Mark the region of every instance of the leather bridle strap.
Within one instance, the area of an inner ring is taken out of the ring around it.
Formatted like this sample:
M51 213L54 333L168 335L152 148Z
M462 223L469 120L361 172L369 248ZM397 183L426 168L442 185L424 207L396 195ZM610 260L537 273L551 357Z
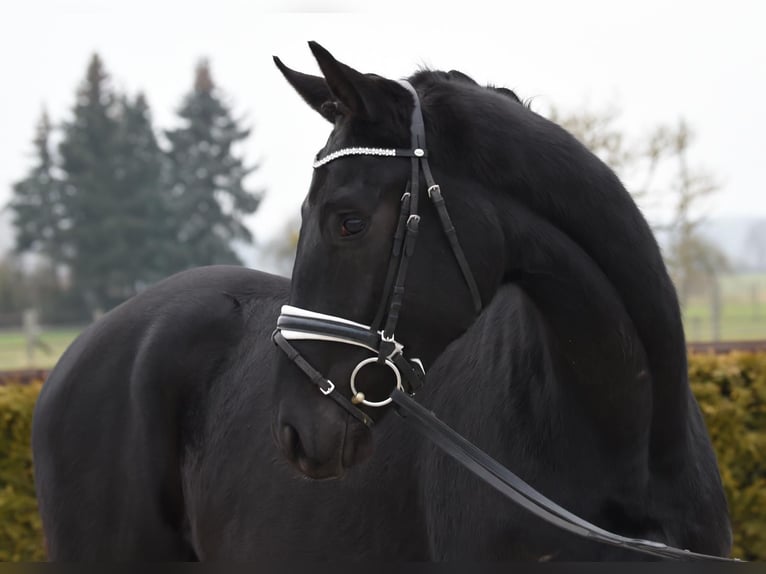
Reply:
M393 337L398 320L405 289L405 282L409 260L414 251L419 228L420 216L418 212L420 177L422 171L429 197L432 201L439 217L441 225L471 294L474 310L478 313L482 308L481 296L469 264L460 244L439 186L435 182L429 165L426 141L425 128L419 96L409 82L403 80L399 83L412 94L414 102L411 123L411 175L407 190L402 198L399 221L396 230L384 286L383 296L372 325L376 330L381 327L386 338Z
M294 363L324 395L331 398L340 406L365 425L369 427L373 425L372 419L343 396L336 388L334 384L315 369L302 357L298 350L293 347L285 338L279 330L275 330L272 335L272 339L277 346L284 352L288 359Z
M697 560L731 562L741 562L738 560L697 553L668 546L659 542L625 537L603 529L566 510L537 491L519 477L452 429L407 394L395 389L391 396L397 412L407 422L465 468L506 497L548 523L581 537L594 541L662 558L674 560Z
M371 330L369 326L342 318L323 314L287 305L284 305L277 320L277 326L272 336L273 341L325 396L329 396L339 405L367 426L372 426L373 420L357 406L361 403L368 406L379 406L390 403L390 399L385 399L384 403L365 400L363 396L351 401L340 394L334 383L311 365L292 344L294 340L331 342L360 347L384 357L383 363L395 372L396 385L412 395L421 387L424 377L424 371L421 363L415 359L409 360L403 354L404 346L394 339L388 340L383 338L382 333ZM359 363L355 372L370 360L366 359ZM356 374L352 373L351 386L353 391Z
M379 332L382 328L382 322L386 315L391 294L402 254L406 229L406 224L410 211L410 207L411 195L409 191L410 187L410 183L408 181L407 188L400 201L400 211L397 226L394 234L389 262L384 283L384 288L381 300L375 317L371 325L371 329Z
M385 322L382 329L384 339L393 339L404 295L409 259L413 255L418 235L420 218L418 211L421 161L425 159L427 153L425 143L425 130L419 98L409 82L401 81L400 84L413 94L413 109L411 117L411 148L413 152L411 156L411 173L407 191L401 203L398 233L403 223L403 246L394 245L389 270L394 272L387 275L387 282L384 288L385 297L381 300L380 307L388 309L384 313L378 312L375 320L381 322L385 313ZM373 322L373 328L378 329L379 322ZM383 348L378 360L383 361Z
M427 153L422 156L412 158L413 166L413 186L415 190L413 194L413 212L417 214L417 185L419 185L418 163L422 168L428 195L436 209L443 229L471 294L475 312L479 313L482 308L481 297L474 277L458 239L439 186L435 181L430 168ZM427 149L424 123L419 98L416 92L409 82L401 81L400 83L412 93L415 103L413 112L412 129L413 148L420 147L423 151Z
M482 308L482 302L478 287L467 260L461 247L455 229L448 212L439 185L434 184L430 184L428 188L428 194L438 213L442 226L465 280L471 294L475 312L479 313Z

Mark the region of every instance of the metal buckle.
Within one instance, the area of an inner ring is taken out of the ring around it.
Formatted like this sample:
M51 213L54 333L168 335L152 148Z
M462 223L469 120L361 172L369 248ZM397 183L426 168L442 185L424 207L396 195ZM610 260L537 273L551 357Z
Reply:
M333 382L328 379L326 379L326 381L329 385L326 390L321 387L319 387L320 392L324 395L326 396L333 392L335 390L335 386Z
M394 346L392 351L385 357L388 359L392 359L398 354L402 354L403 346L396 340L394 335L389 336L391 337L386 337L383 330L379 330L378 333L382 342L389 343L393 343Z
M408 360L411 361L409 362L416 364L421 370L424 375L425 375L425 369L421 359L417 358L413 358Z
M440 186L437 184L433 184L435 185L430 186L427 190L428 197L431 198L432 196L432 191L438 191L440 194Z
M412 221L413 223L413 221L417 224L419 224L421 218L419 215L415 214L411 214L408 218L406 223L408 227Z

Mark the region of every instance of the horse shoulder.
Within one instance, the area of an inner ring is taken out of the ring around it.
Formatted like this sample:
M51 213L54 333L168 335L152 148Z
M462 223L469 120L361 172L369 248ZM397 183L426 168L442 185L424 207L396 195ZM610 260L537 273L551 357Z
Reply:
M175 559L189 559L193 554L182 533L184 517L180 463L183 420L195 411L196 399L216 375L216 369L236 347L244 329L247 301L284 296L288 280L236 267L207 267L180 273L162 281L106 314L82 333L61 358L44 385L35 408L33 424L33 449L40 508L51 558L68 559L136 557Z

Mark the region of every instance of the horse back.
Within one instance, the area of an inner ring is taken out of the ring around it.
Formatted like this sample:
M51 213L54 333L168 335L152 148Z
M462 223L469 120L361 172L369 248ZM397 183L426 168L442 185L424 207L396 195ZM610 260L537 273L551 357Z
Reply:
M286 279L238 267L215 266L195 269L172 276L111 311L87 329L70 346L46 380L35 408L32 439L37 493L50 559L186 559L195 558L184 532L186 527L180 473L182 422L198 397L215 377L216 371L241 337L244 323L241 300L246 297L272 296L286 291Z

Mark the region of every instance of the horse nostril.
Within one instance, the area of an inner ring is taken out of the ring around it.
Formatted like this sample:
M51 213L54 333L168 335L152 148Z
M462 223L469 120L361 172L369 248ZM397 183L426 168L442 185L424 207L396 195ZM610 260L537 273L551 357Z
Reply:
M275 439L283 456L305 476L314 479L322 479L337 478L343 475L344 470L343 461L343 442L340 443L340 448L336 449L332 443L327 451L319 450L310 454L306 452L306 448L296 427L286 423L279 423L274 429ZM316 444L309 442L309 446L316 448Z
M295 428L288 424L283 424L280 433L280 441L285 452L289 459L295 461L302 451L302 447L299 435Z

